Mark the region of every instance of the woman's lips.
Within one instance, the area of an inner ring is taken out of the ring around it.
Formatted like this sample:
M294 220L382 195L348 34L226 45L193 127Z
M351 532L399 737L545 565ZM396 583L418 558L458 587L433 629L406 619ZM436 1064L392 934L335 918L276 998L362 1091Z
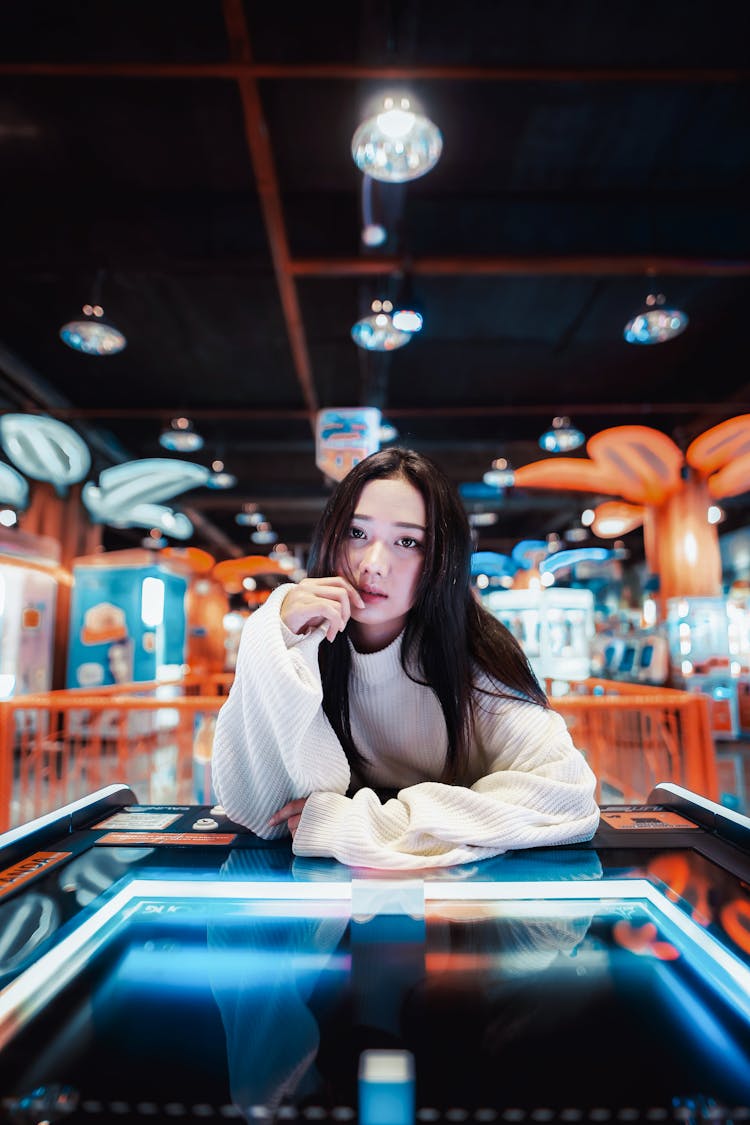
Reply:
M360 590L360 594L365 603L373 604L388 597L386 594L377 591L365 590Z

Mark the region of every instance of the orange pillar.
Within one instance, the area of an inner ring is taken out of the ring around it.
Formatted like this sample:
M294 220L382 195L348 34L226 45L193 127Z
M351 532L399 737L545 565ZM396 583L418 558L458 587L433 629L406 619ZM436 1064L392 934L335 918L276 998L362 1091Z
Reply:
M648 508L644 525L644 540L647 564L650 570L659 575L660 587L658 598L660 619L665 616L667 599L673 597L720 596L722 591L722 571L717 528L707 522L707 511L712 502L705 478L690 469L690 474L680 489L661 505Z

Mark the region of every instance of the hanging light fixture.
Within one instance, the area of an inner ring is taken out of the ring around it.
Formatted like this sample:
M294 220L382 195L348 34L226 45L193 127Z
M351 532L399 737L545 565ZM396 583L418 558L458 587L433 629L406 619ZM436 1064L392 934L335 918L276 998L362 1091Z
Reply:
M368 176L384 182L399 183L416 179L432 169L441 155L443 142L441 132L433 122L413 108L409 98L389 95L384 98L379 112L366 118L357 128L351 141L351 152L357 167Z
M102 305L85 304L82 308L83 318L70 321L60 328L59 333L61 340L72 349L88 355L105 356L117 354L125 348L127 343L125 336L112 323L105 319Z
M389 352L404 346L411 340L412 332L399 330L394 324L392 317L393 305L390 300L374 300L371 306L372 314L357 321L351 329L351 337L359 347L369 351Z
M105 318L101 300L101 291L105 270L98 269L93 285L91 301L82 306L83 317L71 320L62 326L59 331L60 337L65 344L74 350L88 355L101 356L115 355L123 350L127 343L124 334Z
M217 459L211 463L212 474L206 482L206 487L216 490L234 487L237 483L237 477L233 474L226 471L222 460Z
M624 338L629 344L650 345L666 342L683 332L689 322L687 314L678 309L665 307L665 296L661 293L651 293L646 297L644 309L629 321L623 330Z
M278 535L272 528L271 524L267 520L257 524L254 531L251 533L250 538L255 544L264 545L275 543L278 539Z
M191 421L183 415L172 419L169 424L162 432L159 437L159 444L167 450L185 453L198 451L203 447L204 441L201 435L195 430Z
M243 505L243 510L235 515L235 522L241 526L251 526L256 527L261 523L265 522L265 517L257 508L257 504L247 503Z
M551 428L542 434L539 439L539 446L547 452L569 452L581 446L585 440L584 434L571 425L570 417L558 416L553 419Z
M483 482L490 487L501 489L512 486L514 482L515 476L514 472L506 458L498 458L492 461L490 469L483 474Z

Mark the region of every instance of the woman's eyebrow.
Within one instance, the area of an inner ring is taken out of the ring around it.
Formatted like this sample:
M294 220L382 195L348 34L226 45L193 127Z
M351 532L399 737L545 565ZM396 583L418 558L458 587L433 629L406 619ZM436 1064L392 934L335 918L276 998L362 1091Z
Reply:
M395 521L390 526L401 528L405 528L418 530L426 534L426 528L423 526L415 523ZM355 512L351 518L364 522L373 522L373 517Z

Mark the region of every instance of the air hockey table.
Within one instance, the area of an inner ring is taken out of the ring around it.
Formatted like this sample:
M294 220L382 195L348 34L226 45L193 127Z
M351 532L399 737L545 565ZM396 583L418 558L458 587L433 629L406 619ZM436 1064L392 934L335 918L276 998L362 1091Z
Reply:
M231 822L218 807L141 805L125 785L111 786L0 837L0 1119L14 1123L211 1122L361 1122L365 1125L426 1123L750 1121L750 819L670 784L663 784L640 806L604 806L599 831L589 844L511 852L491 860L425 872L389 872L348 868L331 860L294 858L288 842L265 842Z

